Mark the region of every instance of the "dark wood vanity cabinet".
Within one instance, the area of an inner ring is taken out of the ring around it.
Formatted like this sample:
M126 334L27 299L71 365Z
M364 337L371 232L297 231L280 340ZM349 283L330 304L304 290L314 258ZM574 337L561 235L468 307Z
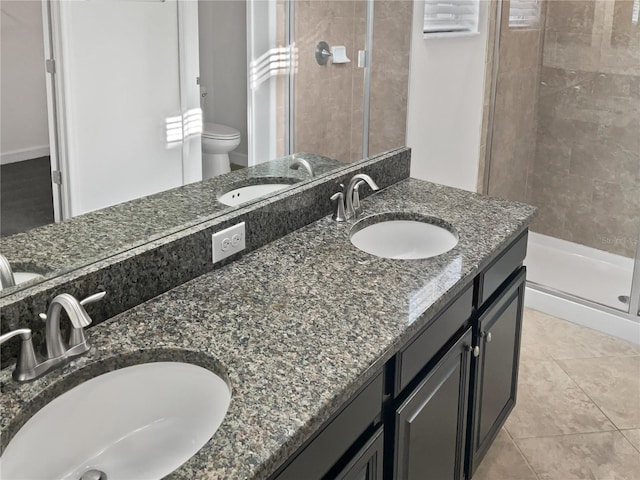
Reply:
M473 359L471 388L473 392L471 399L471 430L467 469L471 477L515 405L516 398L521 332L526 271L523 266L513 277L497 297L480 310L474 333L474 345L479 346L479 355Z
M464 479L464 455L466 440L472 342L472 331L469 327L464 334L437 363L403 403L395 411L396 432L394 468L394 478L400 480L416 480L428 478L460 480Z

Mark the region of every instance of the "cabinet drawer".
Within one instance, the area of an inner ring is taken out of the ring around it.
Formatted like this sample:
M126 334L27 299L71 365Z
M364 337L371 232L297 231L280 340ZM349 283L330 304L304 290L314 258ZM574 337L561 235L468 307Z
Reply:
M415 377L447 342L465 323L471 317L473 300L473 287L469 286L462 294L404 348L397 355L397 370L395 386L395 395L399 394Z
M526 254L527 247L528 231L525 231L522 235L515 240L480 276L480 285L479 306L483 304L511 275L517 268L521 266Z
M283 471L274 477L278 480L310 480L321 479L367 429L379 420L381 413L383 397L383 376L381 372L314 438L303 449Z

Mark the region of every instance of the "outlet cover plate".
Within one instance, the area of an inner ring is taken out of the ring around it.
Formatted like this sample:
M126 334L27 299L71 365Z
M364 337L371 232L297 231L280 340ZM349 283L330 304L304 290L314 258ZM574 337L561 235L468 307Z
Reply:
M233 226L213 234L212 237L212 260L214 264L228 257L245 249L245 222L242 222Z

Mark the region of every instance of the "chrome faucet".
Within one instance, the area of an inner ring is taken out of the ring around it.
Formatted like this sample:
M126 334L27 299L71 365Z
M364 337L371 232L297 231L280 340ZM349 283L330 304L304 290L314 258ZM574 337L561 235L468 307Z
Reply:
M0 253L0 285L4 288L15 286L15 280L12 269L9 262L5 256Z
M0 337L0 344L18 335L22 337L22 344L20 354L12 377L17 381L22 382L36 379L49 372L68 363L73 359L89 351L90 345L85 335L84 328L91 324L91 319L84 308L85 305L101 300L107 292L99 292L81 301L69 294L61 294L52 299L46 314L42 313L38 316L46 322L45 330L46 354L44 359L38 359L33 348L30 329L21 329L10 332ZM60 329L60 314L64 308L72 324L68 345L63 341Z
M336 192L331 198L331 200L337 201L337 208L332 218L338 222L343 222L350 219L357 219L362 212L362 208L360 204L359 189L362 184L367 183L374 192L380 189L372 178L366 174L356 174L350 180L345 192ZM340 188L344 189L344 185L340 184Z
M91 319L83 306L101 300L106 294L106 292L99 292L79 302L76 298L69 294L61 294L55 297L50 304L46 314L40 314L40 318L46 321L46 344L47 358L51 360L63 357L77 356L88 351L90 347L84 335L83 328L91 324ZM60 314L63 308L71 321L72 327L69 342L69 348L66 347L63 341L60 330Z
M290 168L296 170L298 170L300 166L304 167L306 169L312 179L315 175L314 170L311 164L305 159L299 158L295 158L291 164L290 163Z
M346 199L346 219L357 218L361 211L358 189L362 183L366 182L372 190L376 191L380 189L373 179L368 174L357 174L352 177L348 185L345 193ZM356 205L358 210L355 209Z

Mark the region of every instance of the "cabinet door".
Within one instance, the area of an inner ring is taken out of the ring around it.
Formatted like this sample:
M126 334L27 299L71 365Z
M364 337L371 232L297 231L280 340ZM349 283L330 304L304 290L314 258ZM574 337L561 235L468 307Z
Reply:
M463 478L464 462L464 450L466 435L470 364L470 353L472 337L470 328L462 337L445 355L396 411L396 421L395 480L457 480Z
M474 362L474 376L472 397L473 413L472 456L470 472L474 472L509 414L515 405L516 397L524 291L525 271L524 266L504 290L479 318L476 344L479 346L479 355Z
M383 450L384 446L383 439L383 429L381 427L357 454L351 462L346 466L342 472L335 477L335 480L382 480L383 476Z

